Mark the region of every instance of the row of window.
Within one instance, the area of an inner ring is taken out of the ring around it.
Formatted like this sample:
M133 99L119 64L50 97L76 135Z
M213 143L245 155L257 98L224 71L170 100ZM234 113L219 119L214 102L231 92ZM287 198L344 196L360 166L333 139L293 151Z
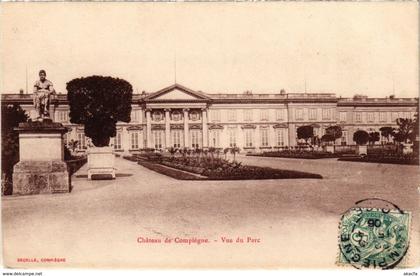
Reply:
M259 118L254 116L256 110L252 109L242 109L243 121L253 121L258 118L261 121L270 121L270 113L271 109L262 109L258 110L259 114ZM306 117L310 120L319 120L318 112L318 108L308 108L310 109L302 108L295 108L294 111L294 120L304 120ZM282 121L286 120L287 116L287 109L275 109L275 121ZM334 108L323 108L321 115L322 120L329 120L333 119ZM239 110L226 110L227 121L238 121L237 115ZM211 121L216 122L221 120L221 110L211 110Z
M243 110L242 111L243 117L243 121L253 121L258 118L254 117L255 113L253 109L245 109ZM237 121L238 119L238 110L232 109L226 111L227 121ZM262 121L269 121L270 119L270 109L260 109L259 112L259 120ZM210 119L211 121L216 122L221 121L221 110L211 110L210 115ZM286 109L277 109L275 112L275 120L280 121L281 121L285 120L286 116Z
M184 136L182 130L172 130L170 136L170 147L181 148L184 144ZM164 148L165 132L160 130L152 131L152 144L154 148L159 149ZM129 148L133 150L141 148L141 144L143 136L139 131L133 131L129 132L130 138L130 143ZM200 130L190 130L190 146L194 148L200 148L202 145L202 134ZM255 147L255 129L244 129L244 147ZM220 138L221 130L214 130L209 132L209 147L222 147ZM286 130L282 129L275 129L275 146L283 146L286 144L285 140L287 136ZM86 149L91 140L82 133L77 133L77 149L82 150ZM260 147L269 147L269 129L259 129L260 139ZM122 142L122 132L117 132L116 136L110 140L110 144L117 150L123 149ZM238 145L237 136L237 131L233 129L228 130L229 146L233 147ZM65 142L68 145L67 135L64 136ZM143 141L143 147L146 147L146 141Z
M388 118L391 117L391 122L395 122L398 118L412 118L412 113L410 112L355 112L354 115L354 121L357 122L388 122ZM346 112L340 112L340 122L344 122L347 121L347 116Z
M354 112L354 122L387 122L390 116L392 122L399 118L412 118L413 114L410 112ZM318 121L318 108L310 108L306 109L302 108L296 108L294 114L296 120L305 120L305 116L309 120ZM69 122L68 111L58 110L56 113L55 121L60 122ZM333 119L335 110L332 108L324 108L322 111L322 120L329 120ZM254 109L243 109L243 121L254 121ZM259 121L270 121L270 109L261 109L259 112ZM284 121L286 117L286 109L275 109L275 121ZM131 113L131 122L141 122L142 112L141 110L133 110ZM221 110L211 110L211 121L216 122L221 121ZM237 114L237 110L227 110L227 121L238 121ZM347 122L347 112L343 111L339 111L339 122ZM180 120L182 115L175 112L172 117L172 120ZM199 120L199 114L193 113L189 115L193 117L192 120Z

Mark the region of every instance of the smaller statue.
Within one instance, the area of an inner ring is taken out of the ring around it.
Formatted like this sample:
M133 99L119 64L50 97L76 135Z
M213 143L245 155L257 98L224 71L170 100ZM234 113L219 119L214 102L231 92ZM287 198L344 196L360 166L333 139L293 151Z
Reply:
M52 82L46 79L46 74L45 70L39 70L39 77L40 79L35 82L33 92L34 93L33 98L33 103L35 108L37 112L37 120L50 119L49 107L50 105L51 96L56 94L55 90L54 90Z

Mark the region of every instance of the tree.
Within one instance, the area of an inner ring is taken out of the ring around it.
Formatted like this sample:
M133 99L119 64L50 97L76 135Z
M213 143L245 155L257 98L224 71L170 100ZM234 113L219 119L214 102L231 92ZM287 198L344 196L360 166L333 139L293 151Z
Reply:
M353 135L353 141L355 141L357 145L365 145L369 140L369 135L366 131L362 130L357 130Z
M170 147L168 150L168 151L171 155L173 158L175 154L178 150L178 149L174 147Z
M342 136L342 130L340 126L336 125L335 126L331 126L326 129L326 134L331 135L333 139L332 142L333 142L337 139L341 138Z
M379 132L370 132L369 135L369 140L368 140L370 144L374 144L376 142L380 140L380 136Z
M233 154L234 160L235 162L236 158L236 153L239 153L240 150L238 146L237 148L236 144L234 147L230 148L230 153Z
M13 129L16 127L22 122L26 122L29 118L23 109L18 105L1 105L1 136L2 140L1 145L1 166L2 174L5 177L3 185L5 185L2 192L5 194L12 194L12 186L10 186L13 173L13 168L15 164L19 161L19 134Z
M132 91L132 87L130 83L122 79L110 77L98 76L91 76L74 79L68 82L66 87L68 92L67 96L70 107L70 122L76 124L83 124L85 128L85 135L91 138L94 145L98 147L108 146L110 137L115 137L116 133L116 123L119 121L126 122L130 122Z
M398 142L402 142L407 143L409 139L412 143L415 139L416 135L418 135L416 132L416 128L418 131L418 127L416 126L417 122L414 120L410 119L399 118L397 121L398 128L393 132L394 140Z
M305 125L307 126L301 126L297 128L297 138L300 139L304 139L307 144L308 142L308 140L313 137L313 127L309 125Z
M223 151L225 158L226 160L227 158L227 154L230 150L230 148L225 148Z
M326 134L321 137L321 141L326 143L329 144L330 144L330 143L335 141L335 137L331 134Z
M389 142L389 137L393 134L394 130L394 128L390 127L382 127L378 130L380 130L382 136L387 138L387 142Z

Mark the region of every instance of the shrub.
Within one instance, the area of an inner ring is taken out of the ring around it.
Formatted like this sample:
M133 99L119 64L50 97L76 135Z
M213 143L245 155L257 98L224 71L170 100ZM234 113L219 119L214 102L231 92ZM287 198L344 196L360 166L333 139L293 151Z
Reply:
M359 130L355 132L353 136L353 141L355 141L357 145L365 145L369 140L369 134L365 131L363 130Z
M91 138L94 145L98 147L108 146L110 138L116 136L116 125L117 121L130 122L132 91L132 85L123 79L109 77L97 76L90 76L85 78L80 78L74 79L68 82L66 87L68 92L67 96L70 107L70 122L76 124L83 124L86 136Z
M20 106L16 105L2 105L1 108L1 136L2 140L1 147L2 152L1 153L2 187L2 194L8 195L12 193L12 182L13 168L15 164L19 161L19 137L17 132L13 130L16 126L17 128L20 122L26 122L29 118L25 112Z

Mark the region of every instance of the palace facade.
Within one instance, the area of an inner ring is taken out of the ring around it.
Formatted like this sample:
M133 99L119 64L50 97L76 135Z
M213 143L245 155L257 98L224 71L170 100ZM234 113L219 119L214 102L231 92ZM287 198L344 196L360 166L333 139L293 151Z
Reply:
M296 130L299 126L310 125L314 126L314 134L320 137L325 134L325 129L332 125L340 125L343 131L343 136L335 142L341 145L353 145L353 133L360 129L370 132L377 131L384 126L396 127L396 118L414 118L417 111L418 98L369 98L365 96L356 96L352 98L342 98L330 93L287 93L283 90L276 94L254 94L250 92L239 94L211 94L193 90L178 84L170 86L153 93L133 94L132 102L131 123L117 123L117 136L110 141L115 150L127 153L139 151L145 148L152 148L164 150L170 147L183 148L206 148L210 147L223 148L237 146L243 151L258 151L298 145ZM83 126L71 124L69 117L69 108L66 94L58 94L51 104L51 115L54 121L61 123L70 130L65 136L66 143L78 140L78 151L84 151L89 145L89 140L85 136ZM19 104L33 118L37 116L32 105L32 94L2 94L2 104ZM390 137L381 137L381 142L385 141Z

